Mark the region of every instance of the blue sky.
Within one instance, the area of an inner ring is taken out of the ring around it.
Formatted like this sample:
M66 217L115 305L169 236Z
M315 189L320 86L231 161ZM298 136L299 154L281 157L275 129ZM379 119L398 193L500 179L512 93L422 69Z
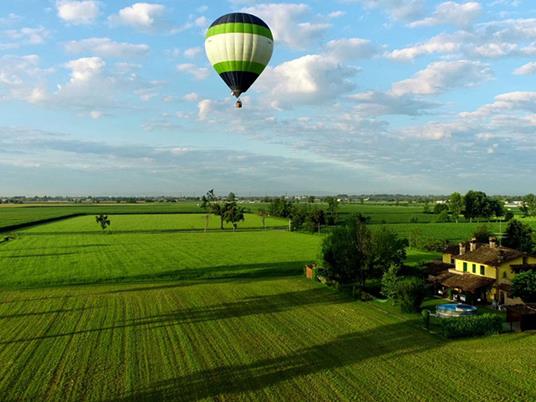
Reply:
M478 188L493 194L510 193L523 194L536 190L536 3L528 0L463 1L385 0L354 0L269 3L249 0L128 2L124 1L20 0L0 3L0 194L119 195L200 194L212 187L219 193L257 194L306 193L446 193ZM245 109L235 111L229 91L205 59L204 34L211 22L222 14L241 10L256 14L267 22L275 36L275 52L269 67L244 97Z

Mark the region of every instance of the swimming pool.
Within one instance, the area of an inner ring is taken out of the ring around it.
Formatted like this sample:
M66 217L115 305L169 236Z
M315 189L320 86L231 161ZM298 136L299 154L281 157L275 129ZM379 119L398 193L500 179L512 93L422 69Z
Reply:
M450 303L452 304L443 304L436 306L436 312L439 317L446 318L474 315L477 313L477 307L470 305L460 303L456 304Z

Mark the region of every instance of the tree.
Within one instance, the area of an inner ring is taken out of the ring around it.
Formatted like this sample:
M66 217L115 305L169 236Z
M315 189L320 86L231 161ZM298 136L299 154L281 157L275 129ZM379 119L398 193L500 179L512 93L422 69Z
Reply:
M455 220L457 224L458 223L459 217L463 212L464 204L464 200L461 194L457 192L455 192L450 195L448 202L448 205L449 209Z
M464 197L464 214L465 218L471 221L475 218L484 217L488 218L493 215L493 210L491 207L488 196L483 192L470 190Z
M370 233L365 224L356 220L352 220L343 226L337 227L324 239L322 247L322 255L328 276L342 284L346 284L353 283L359 280L363 287L366 276L365 272L366 266L366 251L370 242Z
M108 217L107 215L101 214L96 216L96 221L101 227L103 231L109 226L111 225L111 221Z
M227 203L216 203L214 202L210 204L210 209L212 213L220 218L220 229L223 230L224 228L225 212L226 214Z
M434 207L433 213L438 215L445 211L448 213L449 208L447 204L443 203L436 203Z
M425 296L425 287L424 282L421 278L415 277L406 277L398 281L397 296L400 302L401 312L419 312Z
M236 196L234 192L230 192L227 197L227 201L232 202L236 201Z
M291 210L288 217L290 218L290 226L291 230L295 231L297 230L301 230L308 219L309 218L310 208L308 204L295 204L291 206Z
M371 235L371 240L367 254L367 271L374 277L380 278L390 265L400 266L406 257L406 249L408 246L408 241L405 239L400 239L397 234L383 226L379 229L372 232Z
M444 209L442 212L441 211L437 217L436 222L440 223L449 222L450 222L450 217L448 209Z
M400 268L395 265L391 265L387 271L383 274L381 284L382 294L389 299L394 303L397 300L398 290L399 272Z
M308 196L307 198L307 202L310 203L315 203L315 196Z
M425 200L424 204L423 213L427 214L431 213L429 202L428 200Z
M224 218L227 223L231 223L233 227L233 231L236 231L239 222L244 221L245 217L245 209L234 202L225 203L224 212Z
M257 215L261 217L262 225L264 231L266 228L265 221L267 216L269 216L268 212L267 210L263 208L259 208L257 212Z
M507 247L513 248L521 251L529 253L533 251L534 247L533 235L533 231L530 226L519 221L514 219L510 221L507 227L503 244Z
M500 200L496 198L488 198L488 203L487 208L489 213L488 217L490 216L494 216L497 218L504 216L505 212L504 207L504 203Z
M532 270L517 274L512 281L512 286L511 290L512 296L516 297L520 297L525 303L536 303L536 271Z
M269 208L270 215L275 216L286 218L289 218L291 215L293 205L291 201L281 197L273 199L270 203Z
M328 224L331 225L335 225L337 220L337 211L339 206L339 202L337 198L335 197L326 197L324 201L328 204L327 213L328 211Z
M363 289L368 278L381 278L386 269L392 265L400 265L405 257L405 249L407 242L397 238L396 234L384 228L371 233L365 223L356 219L352 219L344 225L335 228L324 240L322 248L322 254L329 276L343 284L358 282Z
M521 208L520 208L524 216L535 216L536 214L536 195L532 194L527 194L529 195L524 196L522 200Z
M311 224L313 230L311 231L315 231L315 229L320 233L322 224L325 224L325 215L324 210L323 210L319 208L314 208L309 211L307 219Z
M514 213L511 211L506 211L504 215L504 220L507 222L511 221L514 217Z

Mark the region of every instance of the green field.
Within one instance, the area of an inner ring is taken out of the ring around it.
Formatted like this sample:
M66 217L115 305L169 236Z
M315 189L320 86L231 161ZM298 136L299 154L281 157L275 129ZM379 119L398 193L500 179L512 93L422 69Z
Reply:
M2 205L0 208L0 229L12 226L42 221L48 219L84 214L93 215L102 213L109 214L144 214L187 213L201 213L202 211L195 202L182 202L180 203L170 203L160 204L156 203L138 204L106 204L84 205L64 205L46 206Z
M196 400L460 400L536 400L536 337L529 334L510 334L470 340L448 341L422 330L419 315L403 315L387 303L354 301L345 295L305 280L302 276L303 264L316 259L322 236L279 231L199 232L184 233L162 231L169 223L157 216L124 216L122 233L100 234L87 225L94 217L75 218L25 230L14 240L0 245L0 400L56 400L61 401ZM189 215L167 216L175 226L188 225ZM429 254L410 251L413 259L427 258Z
M142 214L138 215L110 215L111 224L109 231L116 233L141 232L151 233L152 232L164 232L196 230L204 230L206 223L207 215L203 214L167 214L145 215ZM81 216L57 222L36 226L30 229L24 230L24 233L38 234L49 233L53 234L66 233L100 233L102 230L96 221L94 216ZM244 222L238 222L238 229L259 229L263 227L261 217L253 214L246 214ZM266 217L265 224L267 228L288 228L288 220L279 218ZM216 229L220 230L220 217L213 215L208 215L208 228L212 230ZM224 229L232 230L232 224L224 222Z

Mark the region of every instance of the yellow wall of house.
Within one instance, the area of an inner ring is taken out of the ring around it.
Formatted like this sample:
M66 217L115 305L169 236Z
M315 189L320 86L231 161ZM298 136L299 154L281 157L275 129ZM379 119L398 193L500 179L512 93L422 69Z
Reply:
M442 258L442 262L445 263L450 264L452 263L453 255L448 253L444 253Z
M496 279L496 268L485 264L481 264L468 261L465 261L457 259L455 262L455 267L456 271L462 273L466 272L467 273L476 275ZM481 266L484 266L484 275L481 274ZM468 270L464 271L464 263L468 264L467 265L467 269ZM475 272L473 272L473 265L475 265Z

